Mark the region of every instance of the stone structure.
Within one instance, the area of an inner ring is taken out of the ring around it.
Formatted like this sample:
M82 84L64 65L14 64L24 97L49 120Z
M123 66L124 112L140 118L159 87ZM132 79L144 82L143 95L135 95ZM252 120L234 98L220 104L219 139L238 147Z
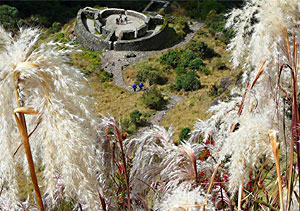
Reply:
M78 11L77 17L77 23L74 31L78 42L82 46L91 50L154 50L159 48L162 44L168 40L167 31L168 22L160 15L150 16L134 11L114 8L110 8L99 10L88 7ZM123 16L123 24L117 24L115 20ZM128 23L124 19L124 15L126 14L128 18ZM149 27L151 24L151 30Z
M124 30L123 32L122 30L119 36L119 39L122 40L131 40L135 38L135 31L133 30Z
M83 13L83 10L80 10L77 15L77 23L74 32L76 36L76 39L82 46L91 50L98 50L109 49L110 45L109 41L101 39L88 31L86 24L87 23L83 21L86 19L86 15Z

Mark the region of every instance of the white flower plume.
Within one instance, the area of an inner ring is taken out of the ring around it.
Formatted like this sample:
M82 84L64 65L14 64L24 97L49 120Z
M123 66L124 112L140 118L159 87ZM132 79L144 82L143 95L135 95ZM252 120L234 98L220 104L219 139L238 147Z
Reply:
M61 178L64 186L63 193L67 200L73 199L83 201L92 209L99 207L99 201L97 195L97 190L101 181L100 173L102 165L97 158L97 143L101 137L97 130L98 121L93 111L89 91L86 87L84 77L79 70L68 65L66 54L71 50L58 50L53 43L38 45L39 29L22 29L15 40L0 27L1 46L0 51L0 129L0 144L2 151L0 155L0 175L9 188L8 192L13 197L17 196L18 189L16 179L18 165L23 165L26 174L29 175L25 156L22 148L16 152L17 148L21 143L20 138L13 115L14 111L17 105L13 89L17 88L22 106L31 107L39 112L37 116L26 115L26 122L29 133L34 130L30 138L30 143L35 165L43 168L44 191L50 204L55 204L57 182L56 184L57 173Z

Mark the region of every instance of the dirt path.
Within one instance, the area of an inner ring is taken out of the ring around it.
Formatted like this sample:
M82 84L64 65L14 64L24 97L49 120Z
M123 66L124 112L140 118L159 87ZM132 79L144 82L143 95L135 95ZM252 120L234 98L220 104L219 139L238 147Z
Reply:
M162 50L156 51L109 51L103 52L102 61L102 68L108 72L113 73L113 80L117 86L121 87L131 92L133 91L131 87L126 85L123 78L122 70L126 67L132 64L148 58L155 54L159 54L168 50L178 48L187 44L193 37L196 33L203 25L203 23L193 22L190 26L191 32L185 36L185 38L176 44L171 47ZM137 133L133 136L138 136L150 128L154 125L159 125L161 121L167 112L171 109L176 106L176 104L183 100L183 97L168 94L170 99L168 103L164 109L155 113L150 119L149 125L139 129ZM133 52L137 57L127 58L126 59L125 55L130 52Z

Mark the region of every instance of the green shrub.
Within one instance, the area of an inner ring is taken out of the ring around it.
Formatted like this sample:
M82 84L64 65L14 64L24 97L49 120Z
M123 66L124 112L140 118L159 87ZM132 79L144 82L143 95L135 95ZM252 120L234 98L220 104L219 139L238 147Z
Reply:
M19 10L18 12L17 8L3 4L4 5L0 5L0 22L6 30L14 31L18 31L17 21L19 14Z
M179 62L180 58L180 53L178 51L174 50L168 50L167 52L163 54L160 58L160 62L163 64L169 65L173 67L174 68L176 68Z
M191 129L187 127L185 128L184 128L180 131L179 136L179 140L181 141L185 140L189 140L188 139L190 136Z
M201 83L199 79L199 76L193 71L189 71L189 72L181 76L177 76L176 81L176 88L179 90L184 89L182 90L188 91L197 90L201 88Z
M98 72L98 77L99 77L101 82L103 83L104 82L112 81L113 77L113 76L112 74L107 72L103 69L100 69L99 74Z
M202 20L206 20L208 15L211 10L215 10L218 13L225 12L225 7L220 3L215 0L205 0L201 5L200 16Z
M136 110L134 110L134 111L130 113L130 118L132 123L136 125L137 125L141 122L141 118L142 114L140 111Z
M212 58L216 56L219 56L212 48L208 47L208 45L204 42L201 40L197 39L193 39L189 44L188 47L191 51L197 52L197 53L201 58L206 59Z
M56 36L56 41L59 41L64 38L64 33L57 33Z
M224 18L224 14L217 14L216 11L212 10L208 15L205 22L206 26L207 27L210 34L214 35L219 32L222 32L222 36L218 38L220 40L226 44L228 44L233 36L234 33L233 33L232 29L226 29L225 27L226 19Z
M184 67L188 67L191 61L197 58L197 54L191 50L190 49L186 49L188 50L183 51L180 58L181 59L180 62L180 66Z
M206 66L205 65L202 60L201 58L197 58L193 60L189 63L189 67L194 70L200 70L202 66Z
M150 86L154 84L163 85L167 83L168 79L166 76L157 70L149 69L145 69L147 70L140 69L137 74L136 76L136 80L140 82L140 81L143 82L149 81L148 82Z
M143 93L142 98L142 102L147 106L152 109L159 110L160 110L166 105L167 101L167 100L164 99L163 96L160 91L159 91L155 89L151 89L148 91Z
M188 73L187 72L186 68L185 68L181 66L177 67L175 70L177 75L180 75Z
M205 66L201 66L199 71L202 73L206 75L210 75L211 74L211 70L209 69Z
M56 33L57 32L61 29L62 25L60 22L54 22L52 25L52 27L50 29L52 33Z
M130 120L127 118L126 118L122 120L121 119L121 123L122 129L127 130L129 129L130 125Z

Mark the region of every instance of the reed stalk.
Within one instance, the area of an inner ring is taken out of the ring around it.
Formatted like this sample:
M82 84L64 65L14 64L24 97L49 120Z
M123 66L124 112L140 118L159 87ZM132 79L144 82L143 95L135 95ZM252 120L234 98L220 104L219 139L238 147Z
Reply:
M270 130L269 133L269 139L272 146L273 153L275 161L277 175L278 181L279 196L280 202L280 211L284 211L283 197L282 188L282 181L280 171L280 167L279 150L280 146L278 140L278 135L276 131L272 130Z
M28 107L22 107L18 90L19 74L21 74L17 71L15 71L13 75L14 87L15 98L17 103L18 108L14 110L14 115L17 125L22 141L26 156L30 172L31 179L32 181L35 194L38 205L40 211L44 211L44 208L42 199L38 183L37 177L35 171L34 164L31 151L27 129L25 114L33 115L37 115L39 113Z

